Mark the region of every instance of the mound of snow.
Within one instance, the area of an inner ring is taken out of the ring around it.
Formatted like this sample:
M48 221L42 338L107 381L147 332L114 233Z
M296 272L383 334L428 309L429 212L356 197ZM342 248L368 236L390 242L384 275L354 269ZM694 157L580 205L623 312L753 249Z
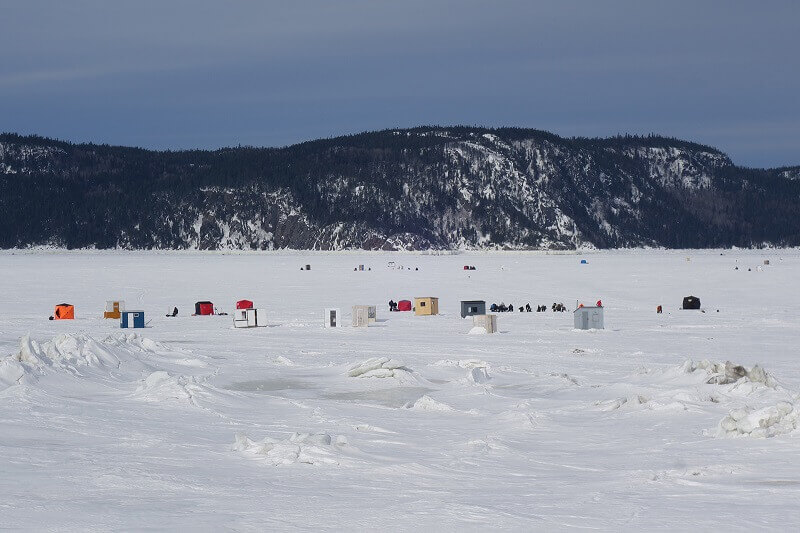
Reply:
M469 330L468 334L471 335L482 335L487 334L487 331L485 327L479 326L475 326Z
M118 333L120 334L109 335L103 340L103 344L110 346L126 349L133 349L139 351L151 353L175 351L174 349L164 344L142 336L136 333Z
M452 412L456 410L445 403L436 400L427 395L424 395L412 404L406 405L406 408L413 410L420 411L447 412Z
M771 388L777 388L777 381L761 367L757 365L749 369L743 366L735 364L727 360L725 363L717 362L711 362L707 360L696 362L690 360L681 365L681 370L686 373L694 373L699 372L704 373L708 376L706 382L709 384L733 384L746 380L753 383L759 383Z
M289 437L281 440L267 437L262 442L255 442L243 434L237 434L233 449L257 459L262 459L275 466L299 463L315 465L334 464L340 464L335 457L347 444L347 439L343 436L334 437L327 433L295 433Z
M475 367L470 370L467 376L467 379L472 382L478 384L482 384L486 383L491 379L485 367Z
M27 335L20 339L20 348L16 357L19 362L39 367L53 367L76 371L80 367L120 368L120 359L105 345L84 334L62 334L57 336L50 341L40 344L33 340Z
M396 360L385 357L374 357L366 360L353 366L348 370L347 375L351 377L368 378L406 378L411 376L412 370L406 367L403 363Z
M22 379L26 374L26 368L14 357L8 357L0 361L0 391L20 383Z
M748 408L734 409L724 418L720 422L717 429L717 437L737 437L746 436L764 438L792 432L800 426L800 411L791 402L782 401L775 405L755 410Z
M138 399L151 402L159 402L171 400L180 400L195 404L195 394L203 390L203 386L195 377L178 375L172 375L165 371L157 371L151 373L147 378L141 381L134 394Z
M641 395L635 395L637 396L626 397L622 397L610 400L594 402L594 405L598 407L600 411L612 411L617 410L623 407L637 406L645 404L649 401L647 398Z
M687 410L687 406L678 399L683 399L680 394L672 398L668 398L664 400L653 400L641 395L617 398L612 400L594 402L598 406L600 411L608 412L618 410L636 410L663 411L682 411Z
M433 366L453 366L462 368L466 368L470 369L478 367L488 367L488 362L478 359L464 359L458 360L446 359L444 360L440 360L434 363L433 362Z

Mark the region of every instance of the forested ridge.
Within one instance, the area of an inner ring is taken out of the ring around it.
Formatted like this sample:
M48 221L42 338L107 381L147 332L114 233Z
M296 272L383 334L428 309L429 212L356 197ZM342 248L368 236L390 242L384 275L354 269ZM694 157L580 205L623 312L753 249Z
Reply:
M503 248L514 249L659 246L669 247L792 246L800 245L800 168L752 169L735 166L726 155L711 147L660 136L622 136L603 139L565 138L544 131L516 128L422 127L403 130L388 130L313 141L282 148L235 147L216 150L159 151L104 145L68 143L36 136L0 134L0 247L51 246L142 249L349 249L468 249Z

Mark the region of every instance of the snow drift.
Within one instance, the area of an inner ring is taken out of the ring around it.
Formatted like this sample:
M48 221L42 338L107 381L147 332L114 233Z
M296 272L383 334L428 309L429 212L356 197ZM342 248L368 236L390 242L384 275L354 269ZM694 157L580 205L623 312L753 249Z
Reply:
M284 439L265 438L260 442L253 441L244 434L240 433L236 435L236 439L233 449L253 458L262 460L274 466L287 465L298 463L313 465L337 465L341 463L336 456L348 445L347 440L344 436L333 436L327 433L295 433Z

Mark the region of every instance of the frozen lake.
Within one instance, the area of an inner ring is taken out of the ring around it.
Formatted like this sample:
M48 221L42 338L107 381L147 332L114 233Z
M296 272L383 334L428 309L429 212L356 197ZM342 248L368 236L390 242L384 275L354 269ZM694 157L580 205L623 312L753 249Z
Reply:
M0 527L67 530L152 529L187 530L387 529L392 530L556 530L578 528L609 530L790 530L800 528L800 383L798 311L800 254L798 250L726 251L628 251L557 255L533 253L469 253L447 256L389 253L0 252ZM500 313L497 335L468 335L472 322L459 316L459 301L467 298L520 306L604 302L606 330L574 331L572 313ZM269 328L233 329L231 316L191 317L194 301L209 300L228 314L243 297L268 310ZM122 331L117 320L102 320L105 300L124 299L128 308L146 311L148 328ZM428 317L387 312L387 301L438 296L441 315ZM349 328L352 304L378 305L378 321L367 328ZM323 308L340 307L347 328L323 328ZM74 304L74 321L48 321L55 303ZM698 295L705 312L679 310L683 296ZM178 317L163 316L176 305Z

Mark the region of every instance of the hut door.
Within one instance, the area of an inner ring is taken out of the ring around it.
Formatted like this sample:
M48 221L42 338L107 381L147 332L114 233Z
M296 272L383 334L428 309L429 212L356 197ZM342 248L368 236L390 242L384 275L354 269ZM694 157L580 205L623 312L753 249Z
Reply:
M589 329L589 313L585 311L581 313L582 323L582 329Z
M329 321L330 327L337 327L336 318L336 313L335 309L330 311Z

